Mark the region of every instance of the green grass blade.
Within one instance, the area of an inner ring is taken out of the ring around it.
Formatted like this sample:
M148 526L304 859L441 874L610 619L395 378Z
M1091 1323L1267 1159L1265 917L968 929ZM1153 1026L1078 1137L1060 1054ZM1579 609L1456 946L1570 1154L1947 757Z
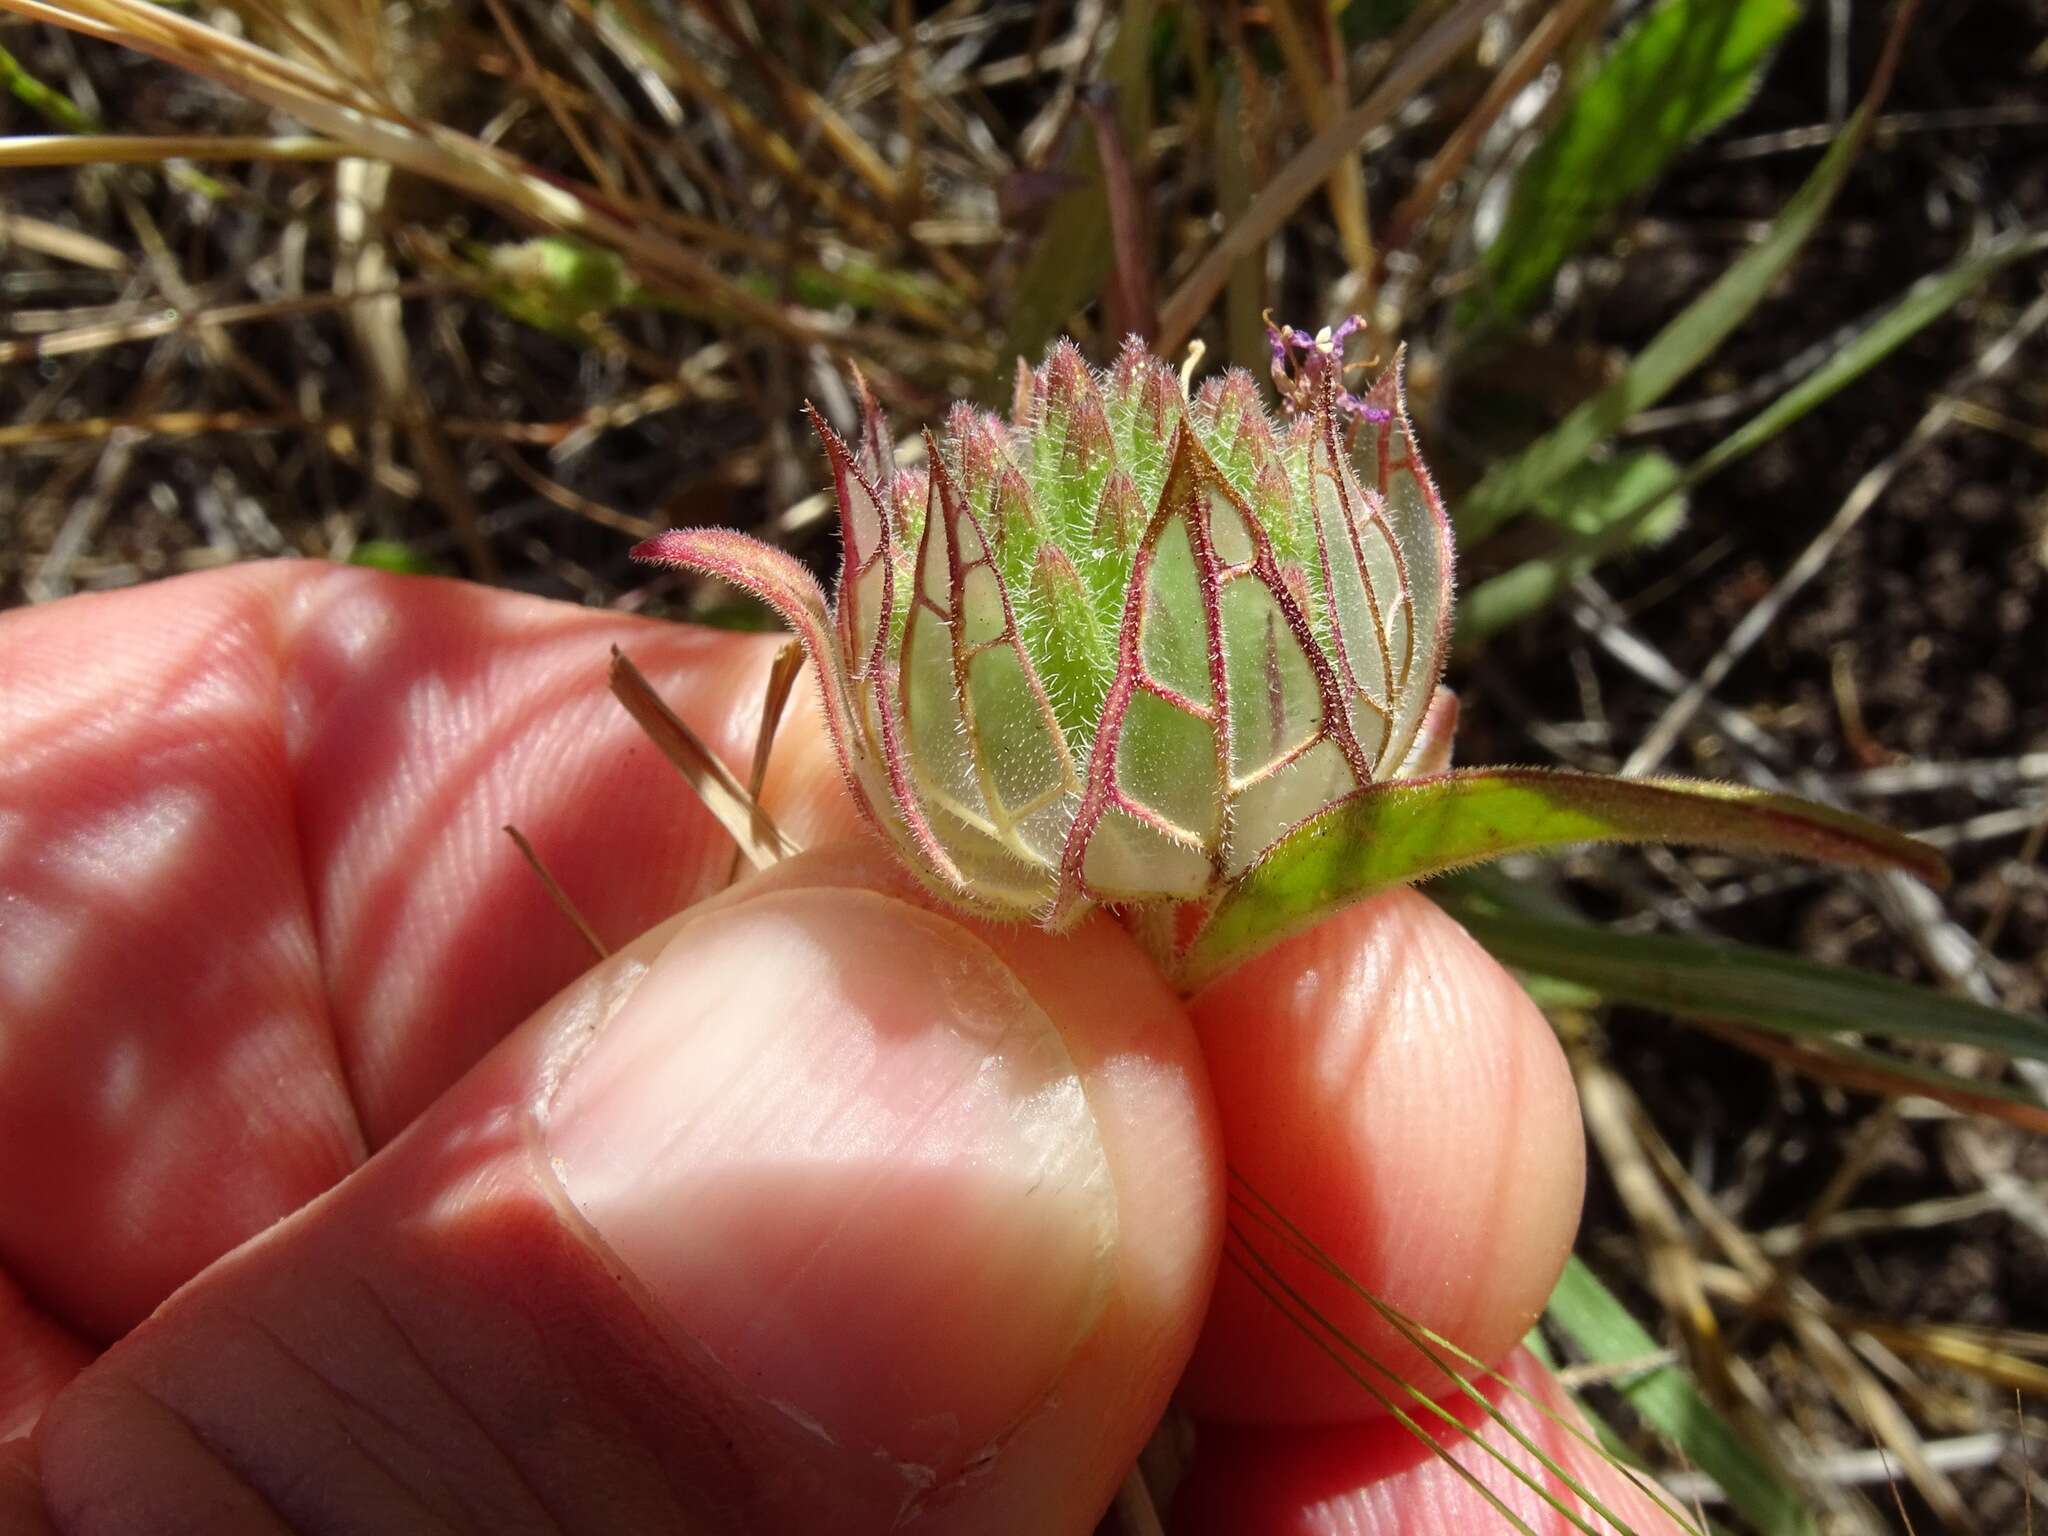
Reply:
M1873 368L2006 266L2048 250L2048 231L2028 230L2000 239L1978 253L1922 279L1790 388L1683 470L1674 489L1686 491L1760 447ZM1597 516L1597 530L1580 535L1564 548L1526 562L1477 585L1461 603L1456 643L1466 650L1539 611L1569 587L1571 582L1642 530L1663 519L1672 487L1648 480Z
M1579 465L1539 496L1535 509L1541 515L1580 538L1596 538L1623 518L1633 519L1638 543L1656 544L1676 532L1683 520L1687 502L1682 488L1683 470L1667 455L1655 449L1631 450ZM1646 517L1639 510L1646 506L1653 511Z
M1590 988L1606 998L1671 1012L1733 1021L1790 1036L1833 1040L1845 1032L1976 1046L2048 1062L2048 1021L1873 974L1827 965L1760 947L1668 935L1617 933L1595 924L1501 908L1471 882L1450 882L1433 893L1494 955L1508 965Z
M1675 1444L1689 1463L1716 1479L1734 1508L1766 1536L1817 1536L1815 1520L1794 1488L1739 1437L1676 1365L1657 1365L1616 1382L1618 1392L1644 1420ZM1589 1363L1618 1363L1652 1358L1660 1347L1576 1255L1568 1261L1545 1315Z
M400 540L367 539L358 543L348 554L347 564L406 574L443 574L441 566L430 556Z
M23 104L65 132L84 134L95 132L98 126L91 116L78 107L68 96L36 78L7 50L0 48L0 85Z
M1459 543L1469 548L1514 515L1532 506L1540 495L1588 457L1630 415L1656 402L1707 358L1754 309L1818 227L1860 153L1887 86L1897 51L1889 46L1864 101L1825 156L1782 209L1767 234L1644 347L1621 378L1571 412L1562 422L1512 459L1494 467L1464 499L1456 514ZM1905 6L1890 41L1895 46L1905 17Z
M2048 250L2048 230L2021 231L1991 243L1982 251L1918 280L1902 297L1811 372L1706 453L1686 472L1692 484L1755 450L1861 376L2008 265Z
M1651 183L1676 154L1734 114L1750 98L1777 43L1801 12L1796 0L1664 0L1628 28L1580 88L1517 175L1501 231L1483 255L1483 287L1468 304L1465 321L1494 325L1512 321L1546 288L1557 268L1627 199Z
M1859 816L1792 797L1728 785L1678 779L1623 779L1529 767L1462 771L1371 785L1297 825L1227 890L1184 957L1184 981L1192 989L1280 940L1383 888L1426 878L1519 851L1539 851L1582 842L1670 842L1783 854L1868 868L1903 868L1936 885L1947 883L1946 865L1934 850Z
M1770 1059L1843 1088L1893 1098L1915 1093L1970 1114L1986 1115L2035 1133L2048 1132L2048 1103L2025 1088L1954 1073L1892 1053L1834 1041L1807 1040L1792 1056L1763 1050ZM1748 1031L1702 1016L1697 1026L1723 1036L1742 1048L1759 1051L1762 1043L1753 1043L1760 1031Z

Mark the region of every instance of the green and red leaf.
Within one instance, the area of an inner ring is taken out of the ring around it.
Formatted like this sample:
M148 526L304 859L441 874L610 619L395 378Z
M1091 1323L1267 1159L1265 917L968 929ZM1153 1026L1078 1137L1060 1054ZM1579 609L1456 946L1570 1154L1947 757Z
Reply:
M1938 887L1947 883L1947 867L1936 850L1857 815L1792 797L1728 785L1678 779L1623 779L1531 768L1462 771L1373 784L1306 821L1274 845L1225 892L1182 958L1183 979L1191 988L1378 890L1510 854L1591 842L1663 842L1794 856L1864 868L1905 870Z

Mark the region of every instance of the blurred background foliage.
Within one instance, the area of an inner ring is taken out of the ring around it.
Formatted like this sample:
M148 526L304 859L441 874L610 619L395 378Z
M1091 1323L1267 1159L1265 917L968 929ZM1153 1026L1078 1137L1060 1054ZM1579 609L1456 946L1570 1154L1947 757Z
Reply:
M1723 1520L1756 1530L2018 1529L2048 1434L2028 1396L2048 1387L2047 877L2048 799L2048 8L2039 0L1330 0L910 4L908 0L0 1L0 596L28 603L241 559L296 554L485 580L578 601L741 625L764 620L726 591L631 566L633 540L677 523L745 526L831 571L836 540L798 405L850 418L844 368L857 363L905 427L961 396L1005 399L1014 362L1065 332L1102 358L1125 332L1265 373L1264 311L1309 327L1361 312L1382 357L1406 343L1413 409L1460 526L1464 757L1704 772L1848 804L1929 836L1957 863L1955 891L1692 855L1607 853L1443 883L1436 894L1532 983L1568 1043L1597 1153L1587 1229L1544 1336L1615 1441Z

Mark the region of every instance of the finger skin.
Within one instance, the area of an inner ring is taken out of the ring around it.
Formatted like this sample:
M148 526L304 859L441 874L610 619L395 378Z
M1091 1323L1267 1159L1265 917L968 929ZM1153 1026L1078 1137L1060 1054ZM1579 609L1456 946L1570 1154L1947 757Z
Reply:
M10 933L0 952L0 1167L0 1263L49 1314L101 1342L118 1336L203 1265L333 1184L584 966L590 956L500 828L517 823L598 930L616 945L723 881L731 846L602 686L609 645L624 644L673 706L733 762L750 752L768 641L629 619L456 584L302 562L240 568L0 615L0 738L9 744L10 773L0 777L0 901Z
M279 564L0 617L0 661L34 656L39 687L0 697L0 735L36 745L38 771L0 789L0 897L31 897L45 973L0 965L0 1001L40 1027L33 1051L0 1053L0 1159L31 1153L42 1189L0 1188L0 1255L42 1303L109 1339L233 1243L326 1189L587 960L497 828L508 819L527 830L576 900L615 941L721 881L731 848L605 697L591 674L609 643L625 643L665 695L735 764L750 753L757 690L772 644L601 615L446 583ZM1098 1415L1046 1413L1007 1440L995 1489L1063 1489L1058 1510L1026 1491L1013 1506L1052 1530L1112 1483L1129 1448L1101 1426L1145 1419L1185 1342L1182 1297L1213 1264L1213 1128L1193 1092L1117 1031L1146 1013L1102 980L1115 969L1104 954L1025 930L976 930L1037 995L1082 994L1046 1010L1057 1015L1100 993L1112 1018L1069 1042L1102 1112L1121 1203L1162 1212L1149 1243L1118 1246L1119 1298L1067 1367L1063 1395ZM766 799L799 837L854 824L808 700L797 700L780 739ZM88 1103L118 1058L140 1079L120 1124L53 1122L16 1142L9 1103ZM51 815L79 817L65 860L42 857L16 830ZM1276 1317L1211 1330L1233 1349L1268 1350ZM1416 1153L1365 1140L1332 1155L1388 1155L1404 1180ZM1255 1117L1231 1155L1250 1166L1268 1125ZM60 1380L85 1352L51 1325ZM1450 993L1476 973L1455 961L1437 974ZM197 797L188 802L152 800L166 779ZM869 886L892 878L886 856L873 854ZM1343 967L1311 948L1310 966ZM1409 1080L1432 1071L1418 1052Z
M1583 1195L1584 1150L1574 1088L1551 1029L1525 993L1448 915L1405 889L1354 907L1211 986L1191 1004L1215 1088L1235 1188L1250 1200L1232 1205L1233 1248L1271 1261L1280 1279L1371 1358L1398 1375L1427 1384L1444 1381L1353 1286L1485 1360L1499 1360L1534 1322L1567 1258ZM1193 1413L1241 1422L1322 1424L1378 1412L1376 1404L1239 1266L1226 1263L1183 1392ZM1262 1223L1259 1195L1340 1267L1351 1283L1334 1278Z
M277 578L265 570L216 577L0 616L0 738L8 743L11 771L0 777L0 898L9 914L9 942L0 948L0 1015L8 1020L0 1077L0 1258L35 1300L100 1339L112 1337L224 1248L318 1193L360 1158L363 1143L326 1022L314 925L291 834L294 819L280 724ZM240 1147L241 1176L225 1178Z
M970 921L965 925L1015 972L1055 1020L1086 1019L1089 1027L1065 1029L1066 1044L1083 1074L1116 1185L1122 1235L1116 1248L1116 1285L1100 1329L1077 1351L1060 1385L1058 1409L1037 1418L1005 1446L998 1498L960 1526L1001 1517L1022 1531L1089 1531L1165 1406L1166 1394L1179 1377L1215 1278L1222 1219L1222 1150L1205 1068L1178 1053L1181 1033L1157 1021L1161 983L1149 965L1128 967L1129 939L1111 923L1099 919L1060 937L1030 927ZM832 847L829 860L812 867L781 866L757 878L763 890L791 880L830 881L924 900L885 848L870 841ZM1126 1441L1116 1426L1143 1426L1136 1440Z
M1156 1418L1196 1329L1218 1238L1221 1169L1192 1035L1173 999L1123 933L1101 923L1055 955L1024 935L1006 958L944 917L959 939L906 947L892 960L872 941L841 963L897 966L896 987L951 986L974 953L1015 978L1059 1026L1109 1158L1116 1239L1108 1288L1087 1333L994 1435L962 1428L924 1481L841 1419L826 1433L785 1376L762 1382L741 1331L675 1312L672 1286L648 1279L643 1243L623 1258L567 1195L549 1158L565 1144L543 1109L633 994L697 926L764 911L786 922L792 893L841 905L810 937L827 945L865 902L916 910L900 894L880 898L829 872L802 890L825 855L810 855L762 885L698 908L593 972L494 1052L400 1138L326 1196L210 1268L84 1374L46 1413L36 1437L45 1497L66 1533L223 1528L377 1530L436 1520L459 1530L1088 1531ZM840 1276L885 1262L914 1277L915 1263L885 1218L847 1234L842 1211L825 1211L815 1236L832 1275L792 1260L784 1282L752 1270L721 1276L726 1313L752 1298L794 1337L817 1336L887 1394L891 1357L857 1359L865 1337L890 1338L891 1318L805 1314L804 1306L841 1295ZM1000 1357L1006 1308L1062 1279L1051 1273L959 1301L954 1372L977 1371L975 1344ZM773 1134L804 1113L797 1102L769 1106L756 1125L772 1144L723 1164L765 1225L792 1152ZM901 1422L927 1437L952 1414L973 1423L967 1378ZM881 1190L903 1200L931 1186L909 1162ZM744 1110L777 1082L733 1082L729 1098ZM827 1000L847 1027L860 989ZM670 1223L683 1241L698 1228L686 1202ZM864 1260L850 1245L887 1238L889 1251ZM695 1280L723 1248L688 1255ZM1071 982L1073 956L1087 962L1088 986ZM857 1188L873 1215L873 1172Z
M49 1521L35 1472L33 1449L26 1437L0 1442L0 1536L59 1536Z
M92 1357L84 1343L43 1315L4 1274L0 1274L0 1444L32 1428L50 1400Z
M1413 1402L1403 1404L1428 1436L1389 1418L1316 1429L1201 1427L1190 1475L1176 1495L1170 1529L1174 1536L1454 1536L1512 1528L1481 1487L1538 1533L1578 1531L1544 1496L1545 1492L1585 1520L1592 1531L1658 1536L1685 1528L1662 1507L1586 1442L1584 1417L1529 1352L1518 1349L1480 1389L1485 1400L1622 1523L1617 1526L1556 1477L1471 1399L1456 1395L1442 1400L1457 1428Z

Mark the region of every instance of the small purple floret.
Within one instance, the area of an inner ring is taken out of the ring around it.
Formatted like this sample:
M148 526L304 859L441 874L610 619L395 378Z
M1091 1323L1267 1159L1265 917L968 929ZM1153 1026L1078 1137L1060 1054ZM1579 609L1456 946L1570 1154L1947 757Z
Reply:
M1326 378L1335 378L1335 405L1343 413L1361 422L1382 422L1390 419L1389 411L1370 404L1343 385L1344 350L1351 337L1367 327L1364 317L1354 313L1334 328L1326 327L1314 334L1290 325L1273 323L1268 312L1266 320L1272 359L1271 375L1278 394L1290 413L1313 409Z

